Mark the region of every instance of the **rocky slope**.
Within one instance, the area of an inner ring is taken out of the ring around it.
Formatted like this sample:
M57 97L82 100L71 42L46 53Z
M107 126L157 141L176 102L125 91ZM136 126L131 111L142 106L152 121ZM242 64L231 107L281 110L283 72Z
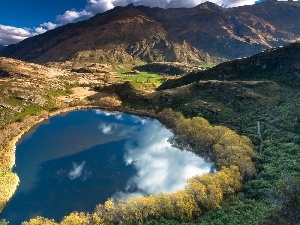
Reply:
M52 61L77 61L121 63L141 60L146 62L163 61L176 61L193 63L198 62L214 62L252 55L266 48L279 46L292 41L300 37L300 26L300 2L272 2L268 1L250 6L231 8L223 8L215 4L207 2L192 8L164 9L129 5L125 7L117 7L104 13L99 14L88 20L63 26L34 37L25 40L17 44L6 47L1 55L39 63L46 63Z

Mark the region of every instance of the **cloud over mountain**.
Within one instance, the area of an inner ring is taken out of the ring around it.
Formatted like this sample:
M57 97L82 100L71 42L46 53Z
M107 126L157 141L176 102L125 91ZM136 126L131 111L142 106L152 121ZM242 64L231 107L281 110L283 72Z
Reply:
M0 24L0 45L4 45L3 46L17 43L29 37L35 36L36 35L41 34L47 31L55 28L59 26L59 24L57 24L50 22L41 23L39 27L31 28L23 28L11 26L8 26Z
M184 0L186 1L178 0L87 0L87 3L84 9L79 10L73 9L68 10L64 13L56 16L56 20L58 24L50 22L46 22L41 24L37 27L33 28L21 28L10 26L0 25L0 45L6 45L13 44L32 36L43 33L47 31L55 28L58 26L73 22L76 22L82 20L87 19L93 16L98 13L104 12L117 6L125 6L132 3L135 5L143 5L152 7L169 8L189 7L193 7L206 1L207 0ZM229 7L254 4L256 0L212 0L210 1L220 5L225 5Z
M63 15L58 15L56 19L62 24L64 24L81 20L86 19L98 13L104 12L108 10L112 9L117 6L125 6L129 4L151 6L149 7L172 8L178 8L183 7L188 8L193 7L202 3L206 2L206 0L184 0L186 1L178 0L87 0L87 4L85 8L81 11L71 10L66 11ZM227 7L231 7L245 5L250 5L255 3L255 0L210 0L214 3L220 5L226 5Z
M32 36L43 33L47 31L55 28L64 24L76 22L87 19L95 15L95 14L104 12L108 10L112 9L117 6L125 6L129 4L151 6L149 7L172 8L181 8L183 7L188 8L193 7L202 3L206 2L206 0L140 0L86 0L86 4L84 8L80 9L70 9L64 12L64 13L53 18L57 22L47 22L43 23L36 27L32 28L22 28L10 26L0 25L0 45L6 45L13 44ZM250 5L264 1L262 0L211 0L209 1L221 6L226 7L233 7L245 5Z
M0 45L6 45L19 42L20 41L24 39L32 36L32 34L28 29L2 25L0 23Z

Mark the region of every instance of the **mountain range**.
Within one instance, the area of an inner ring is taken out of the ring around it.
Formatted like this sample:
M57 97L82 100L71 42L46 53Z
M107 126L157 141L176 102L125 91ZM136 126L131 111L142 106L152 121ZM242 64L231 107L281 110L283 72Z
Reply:
M3 56L39 63L73 61L121 63L139 61L149 62L162 61L174 61L194 63L205 62L220 62L236 58L249 56L268 48L280 46L300 38L300 3L290 1L286 2L266 1L258 4L231 8L224 8L210 2L206 2L192 8L176 8L166 9L129 5L125 7L118 7L95 16L87 20L62 26L42 34L24 40L17 44L8 46L1 52Z

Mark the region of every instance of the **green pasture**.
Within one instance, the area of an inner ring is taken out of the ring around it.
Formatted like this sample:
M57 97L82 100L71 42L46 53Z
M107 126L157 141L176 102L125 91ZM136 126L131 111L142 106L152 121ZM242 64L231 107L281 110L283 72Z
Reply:
M131 74L130 71L126 70L118 70L117 73L116 79L117 79L121 81L129 81L137 83L144 83L161 84L162 82L163 76L159 75L155 73L144 72L142 71L136 74Z

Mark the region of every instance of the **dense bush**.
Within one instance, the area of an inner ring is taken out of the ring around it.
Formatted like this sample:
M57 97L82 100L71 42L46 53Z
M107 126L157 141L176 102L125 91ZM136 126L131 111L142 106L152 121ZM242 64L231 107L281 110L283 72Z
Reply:
M212 160L216 164L217 169L221 169L223 167L228 167L234 165L238 167L244 180L246 180L253 177L255 173L255 168L252 159L256 154L253 149L250 139L245 136L238 135L237 133L224 126L213 126L205 119L201 117L186 118L180 113L174 112L170 109L166 109L159 114L159 119L167 124L173 131L175 135L174 140L174 144L181 148L188 148L204 158Z

